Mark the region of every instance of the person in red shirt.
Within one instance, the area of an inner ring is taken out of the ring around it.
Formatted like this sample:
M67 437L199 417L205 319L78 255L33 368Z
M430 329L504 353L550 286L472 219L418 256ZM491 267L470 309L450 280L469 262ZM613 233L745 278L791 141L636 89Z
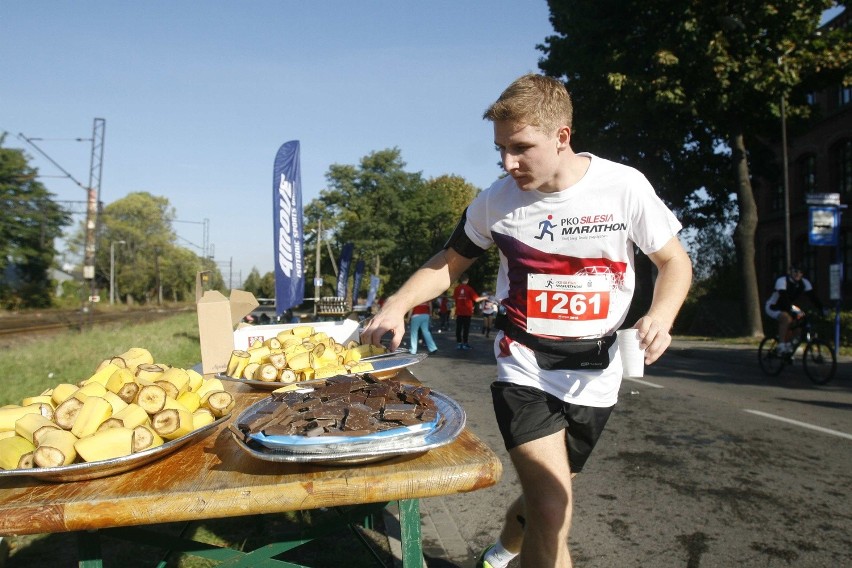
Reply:
M459 279L459 284L454 290L453 296L455 303L457 349L462 350L469 350L473 348L468 343L471 320L474 310L475 303L482 301L486 298L480 297L472 287L468 285L469 278L466 274L462 274Z
M432 336L429 328L431 317L431 301L426 301L412 308L409 313L410 331L410 354L417 354L419 336L421 333L429 353L433 353L437 351L437 347Z

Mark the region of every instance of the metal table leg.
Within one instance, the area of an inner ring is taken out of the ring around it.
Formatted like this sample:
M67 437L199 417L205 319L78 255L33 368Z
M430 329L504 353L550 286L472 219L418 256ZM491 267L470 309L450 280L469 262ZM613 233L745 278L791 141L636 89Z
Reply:
M403 568L422 568L423 564L422 546L421 523L418 499L407 499L405 500L399 500L400 524L402 553Z

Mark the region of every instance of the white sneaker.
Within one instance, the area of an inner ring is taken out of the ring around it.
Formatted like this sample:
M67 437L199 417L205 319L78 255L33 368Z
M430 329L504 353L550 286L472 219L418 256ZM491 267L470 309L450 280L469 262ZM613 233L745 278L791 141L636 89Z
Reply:
M776 349L776 350L779 355L788 354L792 352L792 349L790 344L785 342L786 343L779 343Z

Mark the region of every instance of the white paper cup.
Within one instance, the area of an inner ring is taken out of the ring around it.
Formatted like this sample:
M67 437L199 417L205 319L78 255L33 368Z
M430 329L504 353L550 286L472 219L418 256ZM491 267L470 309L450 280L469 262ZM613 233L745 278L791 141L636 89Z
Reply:
M637 329L632 328L617 331L617 342L623 368L623 377L642 377L644 374L644 349L639 348L640 342Z

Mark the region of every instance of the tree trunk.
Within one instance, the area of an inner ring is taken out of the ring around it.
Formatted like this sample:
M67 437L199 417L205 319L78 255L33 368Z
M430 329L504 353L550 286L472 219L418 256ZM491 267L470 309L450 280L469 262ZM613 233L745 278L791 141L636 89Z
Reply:
M745 334L754 337L763 336L763 328L755 262L755 237L758 218L756 204L751 183L743 132L738 128L731 133L732 162L735 168L739 216L734 235L741 275L742 293L742 300L745 317Z

